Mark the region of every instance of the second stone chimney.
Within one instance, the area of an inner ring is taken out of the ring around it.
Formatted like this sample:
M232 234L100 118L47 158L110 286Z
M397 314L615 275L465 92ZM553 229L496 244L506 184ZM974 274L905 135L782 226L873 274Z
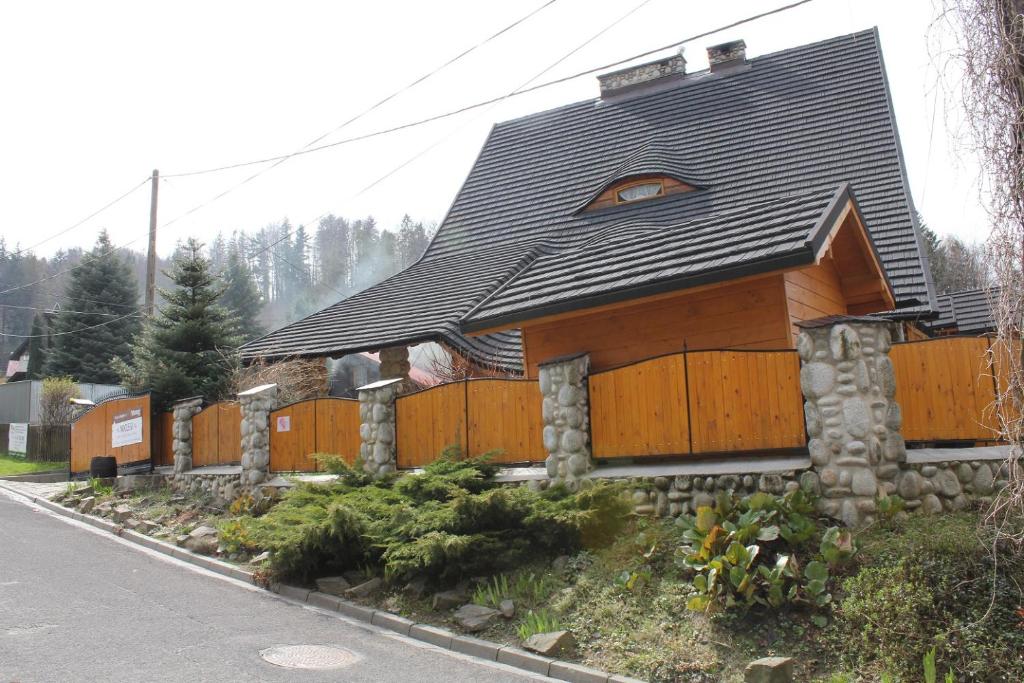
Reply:
M630 67L598 76L602 98L635 91L642 87L668 84L686 76L686 62L681 49L678 54L656 61Z
M745 51L746 47L744 40L735 40L706 48L711 73L718 73L722 71L745 65L746 61Z

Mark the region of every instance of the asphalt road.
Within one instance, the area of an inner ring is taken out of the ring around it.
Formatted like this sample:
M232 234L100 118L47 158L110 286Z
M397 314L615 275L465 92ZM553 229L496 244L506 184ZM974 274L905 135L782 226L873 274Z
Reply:
M18 501L0 490L0 682L71 681L400 681L404 683L465 681L512 682L535 680L539 677L428 646L417 641L290 602L266 592L139 548L107 534ZM286 668L262 660L260 650L282 645L328 645L348 651L351 662L341 668L317 670Z

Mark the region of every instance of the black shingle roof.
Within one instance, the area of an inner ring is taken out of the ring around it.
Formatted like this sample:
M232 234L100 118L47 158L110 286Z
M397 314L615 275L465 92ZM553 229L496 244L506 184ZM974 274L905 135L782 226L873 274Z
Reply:
M901 306L919 315L935 308L913 216L877 34L870 30L751 59L748 68L716 74L692 73L671 89L576 103L496 125L424 257L411 268L368 290L244 346L244 356L337 354L437 338L469 351L480 349L511 366L522 366L515 337L465 339L461 333L464 316L525 266L529 269L501 290L526 296L525 283L532 284L529 296L564 300L573 290L552 276L560 265L580 265L589 245L603 250L601 259L586 257L596 281L615 270L616 246L630 247L627 235L619 242L608 233L666 229L665 271L685 265L672 261L685 245L670 243L669 232L685 238L687 224L733 212L739 217L768 201L831 192L849 182ZM647 202L592 211L579 209L611 182L623 176L651 172L666 173L700 189ZM734 245L750 259L759 248L768 249L774 237L744 233L765 244ZM736 256L715 251L715 262L727 266ZM702 270L715 265L710 262L684 266Z
M939 316L929 324L930 329L937 331L955 329L958 333L969 334L979 334L994 331L996 326L993 310L999 295L999 288L985 289L958 290L957 292L937 296Z

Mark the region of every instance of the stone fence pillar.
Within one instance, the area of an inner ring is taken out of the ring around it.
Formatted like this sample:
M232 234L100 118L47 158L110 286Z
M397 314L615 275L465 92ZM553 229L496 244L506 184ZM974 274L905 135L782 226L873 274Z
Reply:
M173 426L172 430L173 436L172 448L174 455L174 473L187 472L192 469L192 417L202 410L203 397L192 397L174 403L172 407L173 413Z
M805 417L814 476L809 475L815 488L820 484L822 511L849 526L872 522L876 497L895 492L901 463L906 459L905 443L900 433L901 411L895 400L895 378L889 354L892 323L880 319L846 316L835 316L797 324L802 330L796 347L802 362L800 380L805 402Z
M243 487L249 488L259 485L268 478L270 458L270 433L269 414L277 407L278 395L278 387L275 383L256 387L239 393L238 397L241 415L241 463L242 469L241 482Z
M594 468L590 448L589 402L587 380L590 364L590 355L586 353L552 359L539 365L539 383L543 401L542 407L543 423L543 444L549 454L545 462L548 476L553 481L563 482L571 490L578 490L583 477Z
M403 378L393 378L378 381L358 388L358 396L360 403L360 435L361 439L360 454L365 470L377 477L397 470L396 425L395 401L404 382Z

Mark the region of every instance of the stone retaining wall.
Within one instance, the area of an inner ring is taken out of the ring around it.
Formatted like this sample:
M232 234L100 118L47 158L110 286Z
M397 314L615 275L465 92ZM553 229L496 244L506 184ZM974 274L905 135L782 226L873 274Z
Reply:
M168 486L177 493L190 493L194 494L205 493L213 497L216 503L225 506L234 501L236 497L245 491L241 474L203 474L199 472L179 472L172 477L167 478Z
M965 510L973 501L991 502L993 495L1007 485L1008 473L1007 462L998 460L971 460L967 461L949 461L933 463L905 463L897 481L896 493L906 501L906 507L909 511L918 509L926 513Z
M724 491L743 497L760 491L780 495L799 488L802 482L813 490L818 486L816 475L808 470L803 473L790 471L741 475L731 474L711 476L691 475L646 477L629 480L629 494L636 513L668 517L695 513L699 506L714 506L716 493Z

